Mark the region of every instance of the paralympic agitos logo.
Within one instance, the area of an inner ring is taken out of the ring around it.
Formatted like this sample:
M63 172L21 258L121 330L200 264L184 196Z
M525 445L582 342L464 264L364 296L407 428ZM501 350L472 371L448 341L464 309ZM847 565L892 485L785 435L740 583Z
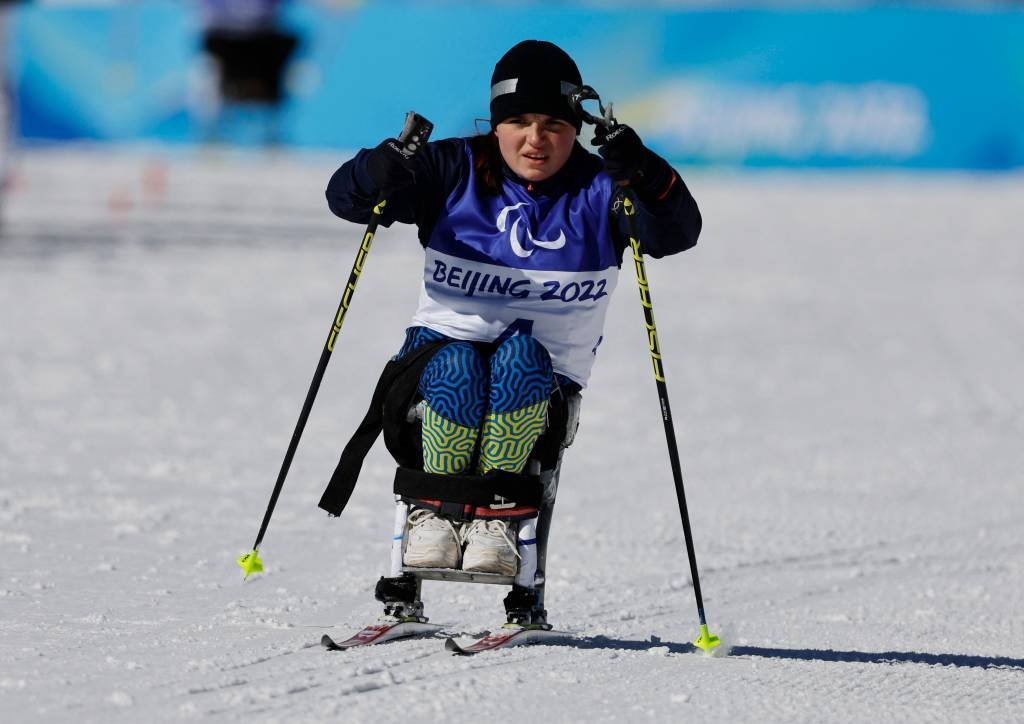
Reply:
M518 257L525 258L531 256L537 247L552 250L563 248L566 242L564 231L559 229L558 237L554 240L545 240L533 238L529 225L528 219L524 219L522 214L516 214L509 227L508 222L509 213L527 204L525 201L503 208L497 217L496 224L498 231L504 234L508 230L512 250ZM519 231L521 220L525 229L525 244L520 239Z

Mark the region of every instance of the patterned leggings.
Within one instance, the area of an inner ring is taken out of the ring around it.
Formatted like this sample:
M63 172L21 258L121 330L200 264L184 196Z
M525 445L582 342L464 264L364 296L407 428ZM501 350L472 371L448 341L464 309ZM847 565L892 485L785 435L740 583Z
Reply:
M469 472L478 440L480 445L477 472L484 473L496 469L521 473L538 438L544 430L549 401L555 381L548 351L532 337L519 335L509 338L499 344L488 359L474 343L454 340L439 349L429 361L420 378L419 391L425 401L422 424L423 469L428 472L450 474ZM421 327L407 329L406 343L399 354L403 355L425 342L446 339L442 334Z

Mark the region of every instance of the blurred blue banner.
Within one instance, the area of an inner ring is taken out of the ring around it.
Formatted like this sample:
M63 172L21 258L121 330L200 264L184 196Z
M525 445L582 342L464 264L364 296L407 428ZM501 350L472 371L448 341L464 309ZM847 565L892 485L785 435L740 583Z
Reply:
M436 137L474 133L474 120L488 115L488 86L493 64L508 47L526 37L549 39L563 46L577 60L586 81L615 104L617 117L637 127L652 146L677 163L773 167L894 166L924 168L1000 169L1024 166L1024 10L960 10L874 7L828 10L742 10L686 11L676 8L450 2L439 4L388 2L337 6L293 3L285 7L283 21L301 40L286 77L287 98L280 114L278 140L289 145L354 149L398 132L406 110L414 109L436 122ZM22 6L16 12L11 51L21 136L28 139L84 139L196 142L208 137L211 82L200 48L199 20L184 2L144 2L100 7ZM244 113L220 129L223 140L245 141Z

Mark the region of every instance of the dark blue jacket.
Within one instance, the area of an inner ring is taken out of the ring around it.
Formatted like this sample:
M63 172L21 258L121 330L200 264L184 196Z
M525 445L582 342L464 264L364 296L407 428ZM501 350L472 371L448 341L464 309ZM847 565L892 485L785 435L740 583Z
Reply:
M395 221L418 225L420 242L425 246L447 198L468 169L462 139L447 139L422 146L415 158L415 184L391 195L383 213L382 224L388 226ZM658 159L661 172L653 188L636 190L637 209L636 223L643 253L657 259L695 246L703 222L695 201L683 181L665 161ZM368 224L377 196L365 166L370 149L363 149L336 171L329 182L326 195L331 211L338 216L355 223ZM532 194L557 195L574 184L591 179L603 170L603 161L599 156L589 153L577 142L566 165L550 179L530 185L505 166L505 175L508 180L528 188ZM615 219L612 228L618 259L629 245L625 215L610 207L609 212Z

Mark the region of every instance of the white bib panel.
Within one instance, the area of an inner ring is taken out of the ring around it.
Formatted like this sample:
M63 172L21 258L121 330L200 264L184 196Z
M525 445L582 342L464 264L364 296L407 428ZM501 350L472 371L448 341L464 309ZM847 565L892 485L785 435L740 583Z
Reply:
M561 271L518 269L467 260L427 248L419 305L412 324L430 328L452 338L471 341L494 341L504 334L529 333L547 349L552 359L553 369L585 387L601 340L608 302L617 283L619 268L614 266L600 271Z

